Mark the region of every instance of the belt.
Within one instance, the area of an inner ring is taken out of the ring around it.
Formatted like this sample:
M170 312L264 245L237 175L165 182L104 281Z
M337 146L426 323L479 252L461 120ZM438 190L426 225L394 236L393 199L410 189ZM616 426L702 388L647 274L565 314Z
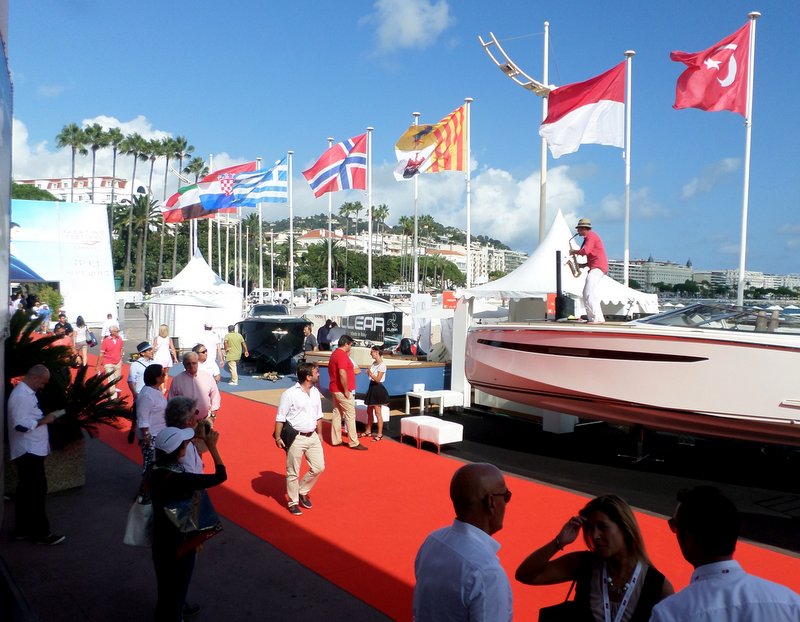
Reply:
M308 437L312 436L313 433L314 435L315 429L314 431L306 432L299 432L298 430L298 434L304 436L304 437Z

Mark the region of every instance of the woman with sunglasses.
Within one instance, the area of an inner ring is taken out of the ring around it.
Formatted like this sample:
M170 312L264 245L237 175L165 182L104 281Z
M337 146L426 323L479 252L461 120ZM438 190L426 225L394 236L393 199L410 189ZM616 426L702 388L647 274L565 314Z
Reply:
M515 579L529 585L546 585L570 582L576 583L574 619L601 622L636 622L649 620L654 605L674 592L672 585L652 564L647 555L639 527L632 510L626 502L616 495L604 495L591 500L579 513L568 520L555 538L529 555L517 568ZM569 553L553 558L566 546L574 542L582 529L587 551Z

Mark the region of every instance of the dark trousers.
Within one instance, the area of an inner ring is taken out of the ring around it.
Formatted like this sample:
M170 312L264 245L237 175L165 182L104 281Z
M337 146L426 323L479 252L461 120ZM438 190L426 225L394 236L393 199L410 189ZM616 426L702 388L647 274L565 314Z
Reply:
M44 465L45 457L27 453L13 460L17 467L18 481L15 505L15 535L26 536L37 539L44 538L50 534L49 524L45 509L45 500L47 492L47 484Z
M155 622L181 622L183 618L183 607L185 602L195 563L196 551L189 553L178 559L175 559L175 549L171 547L162 547L166 550L159 550L154 544L153 551L153 557L157 581L157 602L155 616Z

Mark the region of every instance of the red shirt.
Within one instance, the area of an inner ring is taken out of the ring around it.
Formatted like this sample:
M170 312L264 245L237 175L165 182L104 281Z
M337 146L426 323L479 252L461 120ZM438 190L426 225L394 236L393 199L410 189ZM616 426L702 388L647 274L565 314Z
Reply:
M103 364L118 364L121 360L124 343L120 336L115 339L110 336L106 336L102 341L100 350L103 355Z
M577 254L587 256L587 264L590 269L597 268L607 275L608 271L608 259L600 236L591 230L585 234L583 245Z
M348 386L346 390L354 391L356 387L355 373L353 364L348 354L341 348L337 348L331 355L328 367L330 380L329 388L332 393L345 393L345 388L340 386L339 369L346 369Z

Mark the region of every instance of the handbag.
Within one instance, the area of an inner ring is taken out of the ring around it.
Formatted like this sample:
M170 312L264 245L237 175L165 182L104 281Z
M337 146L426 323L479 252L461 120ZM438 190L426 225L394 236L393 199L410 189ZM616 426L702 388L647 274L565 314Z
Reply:
M88 330L86 332L86 342L89 347L94 347L98 344L96 337L92 331Z
M592 621L593 617L582 602L575 600L569 600L577 581L573 581L568 592L564 602L554 605L540 608L538 618L539 622L577 622Z
M132 546L148 547L152 545L153 521L153 507L151 502L143 502L140 495L134 502L129 510L127 520L123 543Z
M281 430L280 437L284 444L284 448L287 452L297 436L298 432L288 421L285 421Z
M177 553L177 558L182 557L219 533L223 528L206 489L198 490L188 499L171 502L163 507L168 518L179 531L184 534L183 542Z

